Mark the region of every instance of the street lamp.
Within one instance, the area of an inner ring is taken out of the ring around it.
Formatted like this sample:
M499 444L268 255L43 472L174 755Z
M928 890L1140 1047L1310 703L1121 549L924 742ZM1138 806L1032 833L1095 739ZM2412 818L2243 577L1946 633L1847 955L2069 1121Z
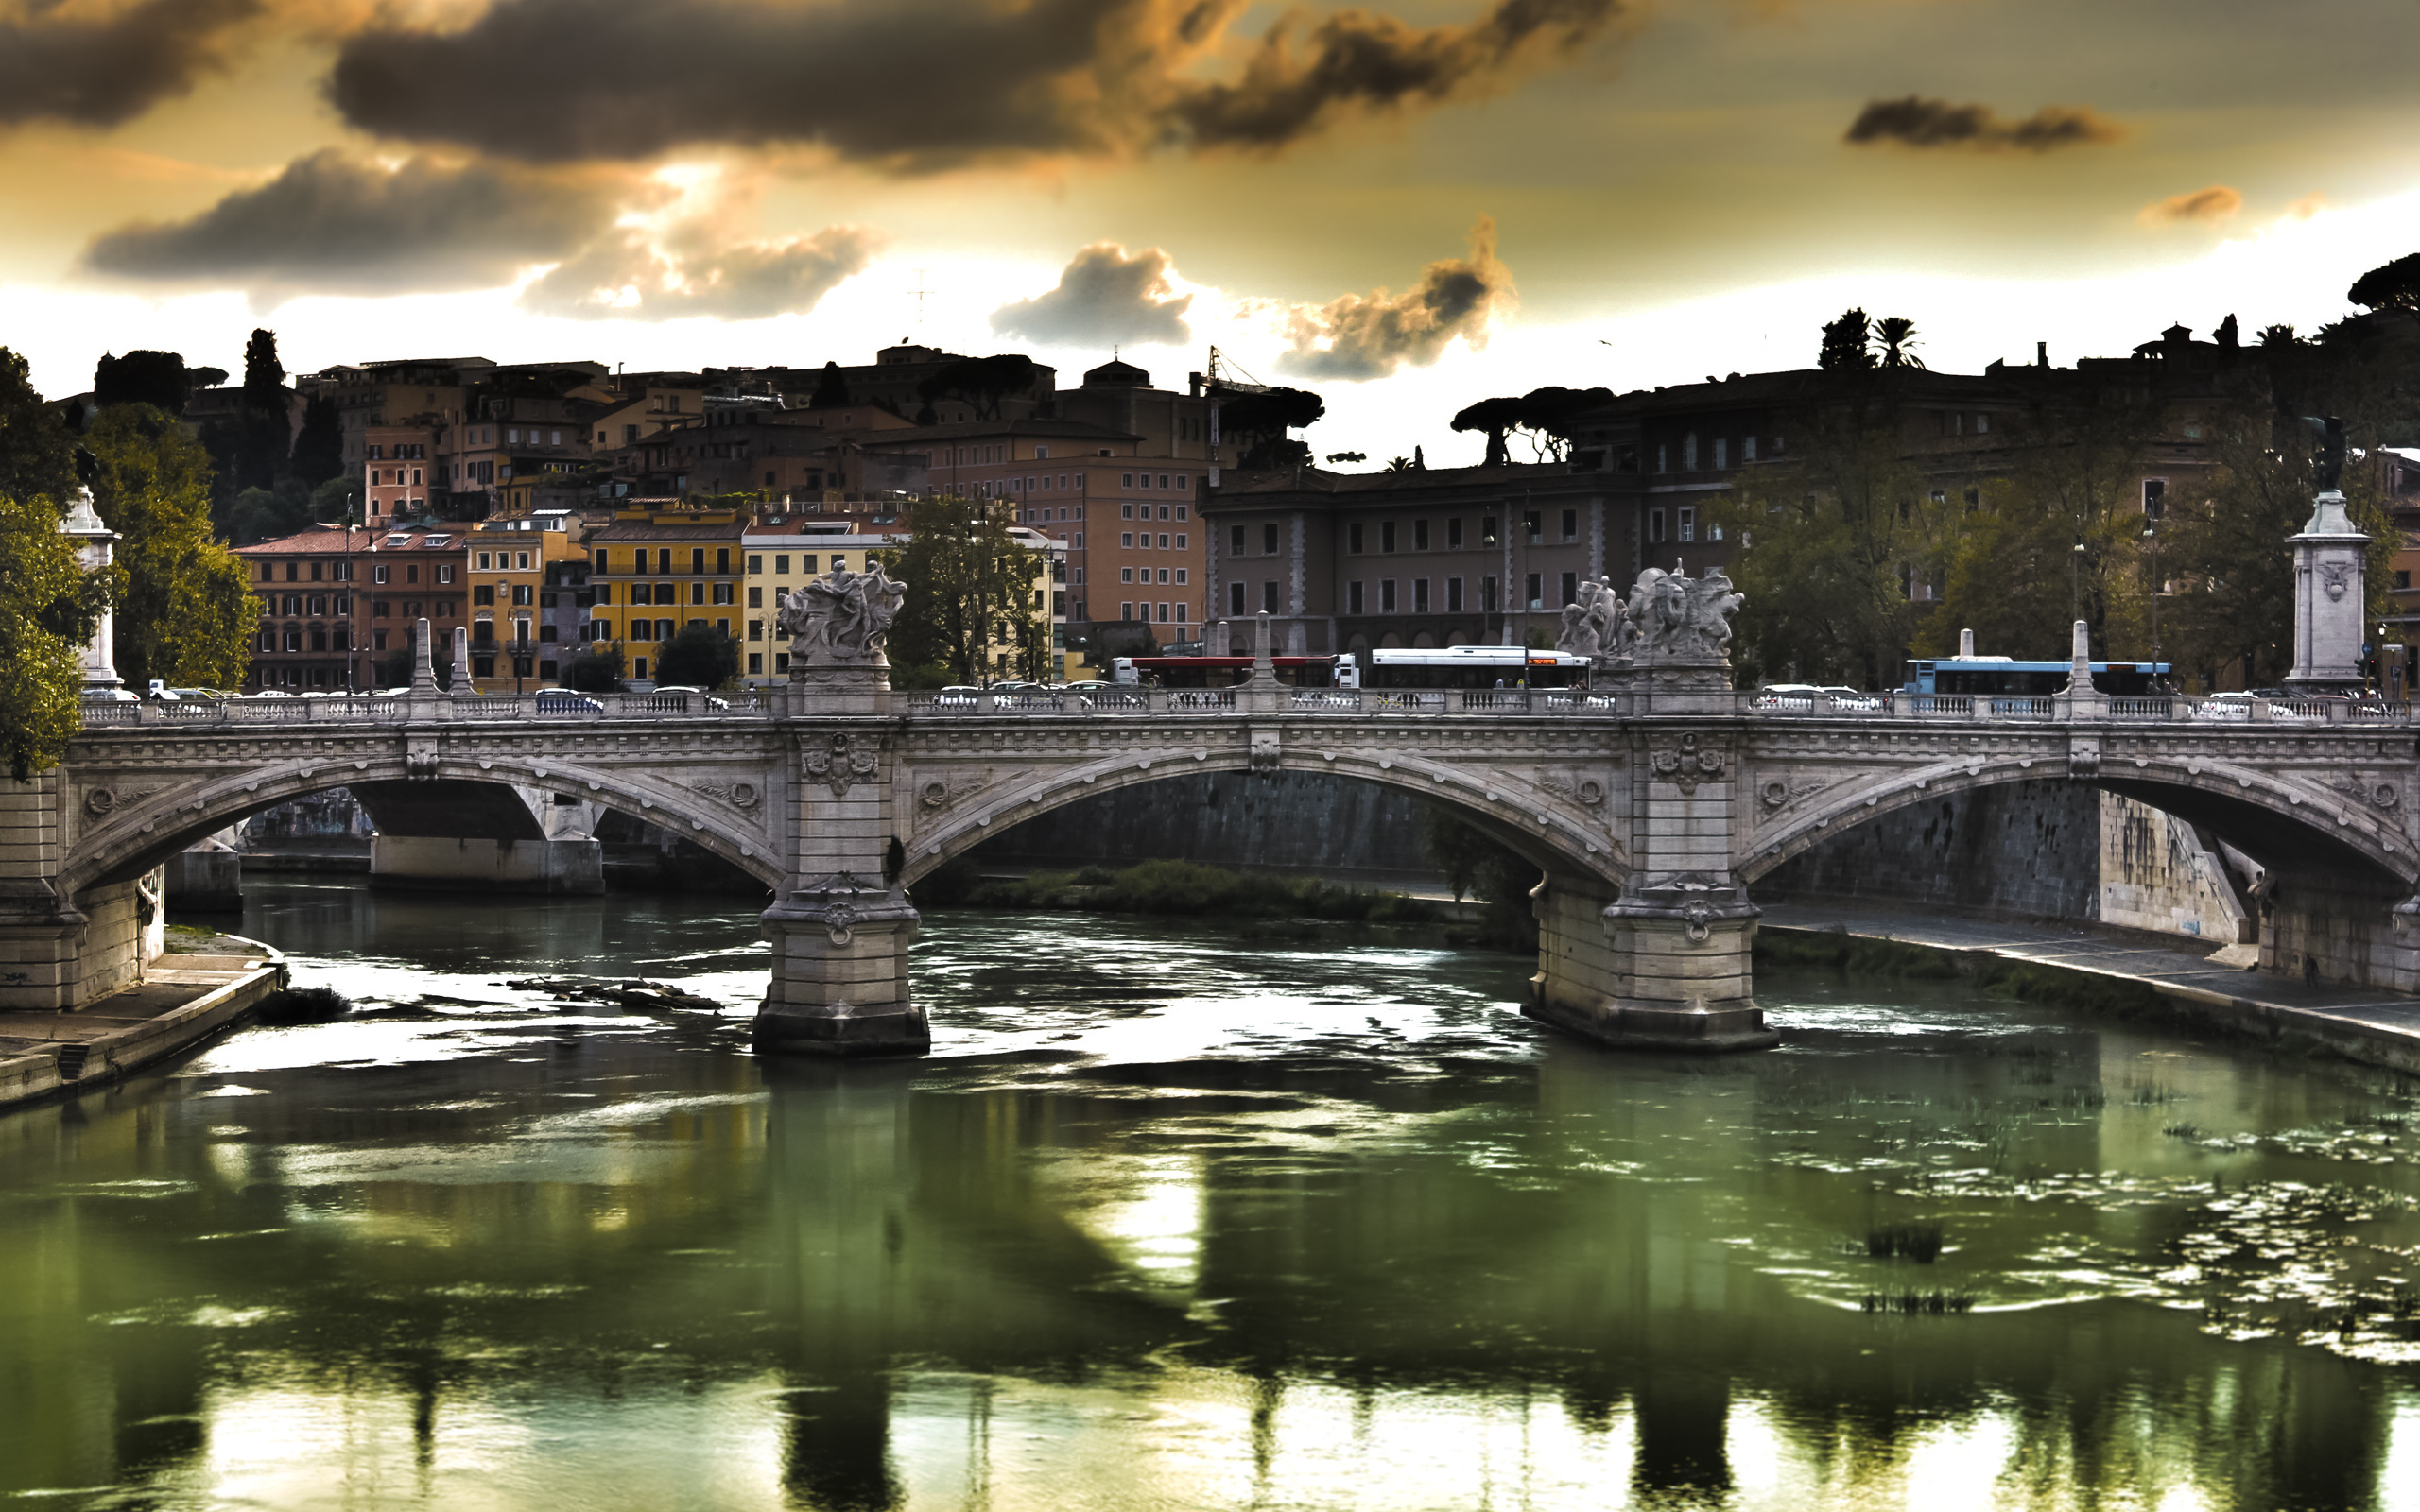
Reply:
M2071 605L2070 623L2081 618L2080 585L2080 569L2086 551L2084 539L2079 530L2071 555Z
M2158 602L2164 583L2159 568L2159 539L2156 529L2156 523L2146 524L2142 536L2151 542L2153 567L2153 582L2152 586L2152 629L2153 644L2153 661L2155 667L2160 661L2160 636L2158 619Z

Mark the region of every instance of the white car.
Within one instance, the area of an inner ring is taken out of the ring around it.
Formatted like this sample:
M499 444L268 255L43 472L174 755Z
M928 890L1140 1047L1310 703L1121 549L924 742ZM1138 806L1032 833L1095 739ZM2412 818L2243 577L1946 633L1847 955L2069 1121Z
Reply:
M1825 685L1818 692L1829 699L1836 708L1859 711L1881 711L1886 705L1886 699L1879 695L1866 693L1845 686Z
M1797 683L1768 684L1758 689L1754 699L1754 708L1768 709L1811 706L1820 703L1825 696L1825 690L1816 685Z
M700 687L689 685L658 685L650 691L657 695L681 695L693 696L702 699L705 708L720 710L729 708L727 700L714 696Z

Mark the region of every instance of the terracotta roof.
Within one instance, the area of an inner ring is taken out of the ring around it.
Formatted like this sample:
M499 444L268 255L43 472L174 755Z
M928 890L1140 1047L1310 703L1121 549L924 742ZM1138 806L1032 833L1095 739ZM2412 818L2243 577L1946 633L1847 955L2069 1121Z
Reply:
M617 522L592 532L588 538L589 543L639 542L658 543L679 541L735 541L746 527L742 521L708 524L659 524L643 522Z

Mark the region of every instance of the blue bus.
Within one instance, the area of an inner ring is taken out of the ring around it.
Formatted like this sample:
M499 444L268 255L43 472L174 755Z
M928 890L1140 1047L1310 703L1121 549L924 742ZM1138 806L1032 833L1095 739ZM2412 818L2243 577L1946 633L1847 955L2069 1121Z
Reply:
M1903 692L1918 695L2048 696L2066 691L2071 665L2066 661L2020 661L2006 657L1981 657L1910 660ZM2151 696L2165 689L2170 662L2097 662L2090 663L2092 686L2106 696Z

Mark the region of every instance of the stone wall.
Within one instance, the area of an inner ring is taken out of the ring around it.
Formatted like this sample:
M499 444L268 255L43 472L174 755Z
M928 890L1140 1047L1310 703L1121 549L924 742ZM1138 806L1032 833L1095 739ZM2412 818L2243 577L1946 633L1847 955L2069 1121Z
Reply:
M2261 919L2259 964L2261 969L2293 980L2304 976L2307 957L2316 963L2318 979L2329 986L2375 987L2400 992L2419 992L2420 924L2394 910L2405 900L2402 889L2383 881L2365 882L2343 876L2286 872L2271 874Z
M1181 859L1223 867L1311 871L1337 877L1402 881L1437 875L1421 851L1425 806L1409 794L1371 782L1304 773L1184 775L1086 798L1019 825L970 852L977 865L1063 867L1098 863L1119 866L1158 859Z
M2100 919L2111 925L2181 935L2225 944L2251 942L2257 937L2256 926L2213 838L2166 813L2114 794L2100 794L2101 834Z
M2102 841L2101 795L2088 784L2046 780L1987 787L1927 801L1866 821L1781 865L1756 883L1757 898L1873 902L1881 904L2044 919L2096 919L2100 917Z

